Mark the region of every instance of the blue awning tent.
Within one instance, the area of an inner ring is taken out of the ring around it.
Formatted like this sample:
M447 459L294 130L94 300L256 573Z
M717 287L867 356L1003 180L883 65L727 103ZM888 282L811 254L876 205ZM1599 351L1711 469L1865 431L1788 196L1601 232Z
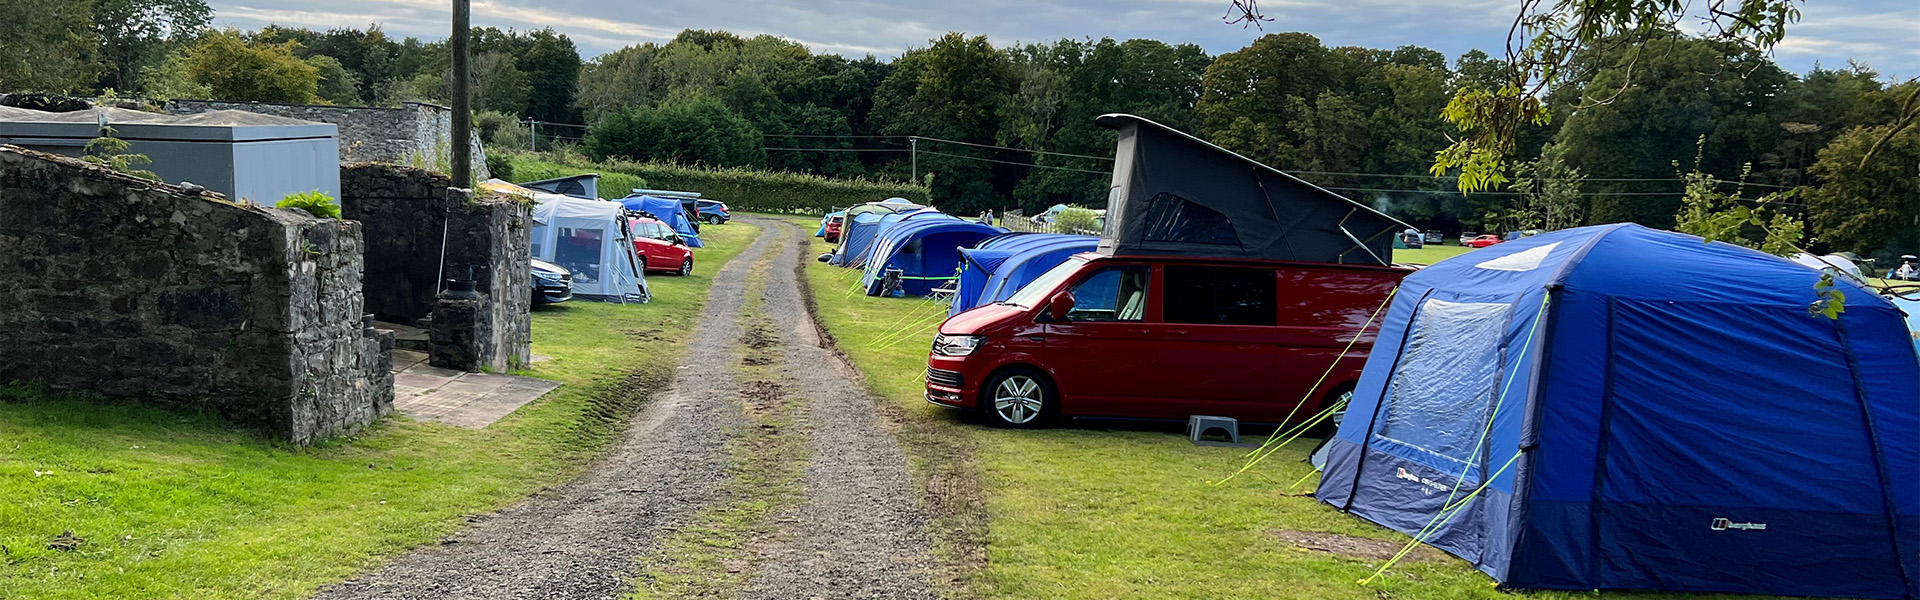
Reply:
M1837 320L1808 314L1820 273L1758 251L1625 223L1567 230L1510 241L1408 275L1392 301L1343 424L1326 448L1327 464L1316 495L1323 502L1403 533L1455 554L1509 587L1578 590L1620 589L1913 599L1920 563L1920 368L1900 310L1850 281L1836 284L1846 295L1845 313ZM1739 273L1738 282L1699 273Z
M972 246L982 240L1003 233L1007 230L935 212L929 209L905 215L895 224L882 228L865 262L862 283L869 295L878 295L880 278L890 269L901 269L902 290L909 295L923 296L947 282L954 280L960 264L960 249Z
M983 240L972 248L961 249L961 268L958 285L949 314L956 315L974 307L1005 300L1030 281L1077 254L1096 251L1099 237L1082 235L1023 233L1009 233Z
M630 210L647 212L666 224L682 237L686 245L691 248L701 248L705 245L700 238L696 227L683 211L681 199L638 195L620 199L620 203Z

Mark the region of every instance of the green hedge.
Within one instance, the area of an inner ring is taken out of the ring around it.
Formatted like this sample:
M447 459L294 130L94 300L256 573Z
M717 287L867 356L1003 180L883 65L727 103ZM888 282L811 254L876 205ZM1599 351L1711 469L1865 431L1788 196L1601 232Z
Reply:
M601 174L600 193L605 198L622 198L633 188L645 188L700 192L703 198L719 200L735 210L759 212L817 214L836 208L899 197L925 204L929 203L929 188L904 182L857 179L836 179L804 174L736 169L703 169L664 164L617 161L599 163L573 158L544 155L519 154L514 157L513 173L518 181L530 181L593 172Z

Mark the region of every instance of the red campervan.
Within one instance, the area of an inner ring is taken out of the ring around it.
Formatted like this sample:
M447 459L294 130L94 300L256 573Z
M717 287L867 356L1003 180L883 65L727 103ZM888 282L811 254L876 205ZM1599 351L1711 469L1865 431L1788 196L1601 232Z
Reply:
M1025 284L1009 298L955 315L939 327L928 360L926 398L939 405L978 409L992 424L1034 428L1061 416L1177 419L1206 414L1267 423L1305 420L1354 389L1377 330L1370 321L1410 269L1390 265L1392 237L1410 226L1365 205L1158 123L1130 115L1109 114L1095 122L1118 131L1118 148L1099 251L1077 255Z
M1106 256L1090 253L1076 256L1028 284L1006 301L966 311L944 323L934 341L927 372L926 398L937 404L980 410L994 425L1036 427L1058 416L1182 419L1195 414L1221 415L1254 422L1279 422L1293 414L1295 421L1316 414L1324 404L1352 391L1367 357L1378 324L1362 329L1409 269L1253 260ZM1308 392L1331 366L1331 372L1310 398Z

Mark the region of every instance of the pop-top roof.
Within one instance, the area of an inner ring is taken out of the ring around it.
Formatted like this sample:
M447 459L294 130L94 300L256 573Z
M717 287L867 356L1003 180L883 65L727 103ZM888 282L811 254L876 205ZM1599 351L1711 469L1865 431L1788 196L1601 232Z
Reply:
M1134 115L1110 114L1097 118L1097 124L1120 131L1106 224L1099 251L1111 255L1149 255L1227 257L1352 264L1387 265L1391 259L1391 233L1409 226L1374 209L1250 159L1161 124Z

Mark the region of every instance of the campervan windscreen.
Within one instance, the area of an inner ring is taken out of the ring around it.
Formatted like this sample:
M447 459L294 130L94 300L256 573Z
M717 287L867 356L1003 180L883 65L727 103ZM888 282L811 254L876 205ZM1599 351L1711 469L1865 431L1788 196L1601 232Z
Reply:
M1046 300L1046 295L1085 263L1087 259L1075 257L1062 263L1030 282L1003 303L1024 308L1031 308Z

